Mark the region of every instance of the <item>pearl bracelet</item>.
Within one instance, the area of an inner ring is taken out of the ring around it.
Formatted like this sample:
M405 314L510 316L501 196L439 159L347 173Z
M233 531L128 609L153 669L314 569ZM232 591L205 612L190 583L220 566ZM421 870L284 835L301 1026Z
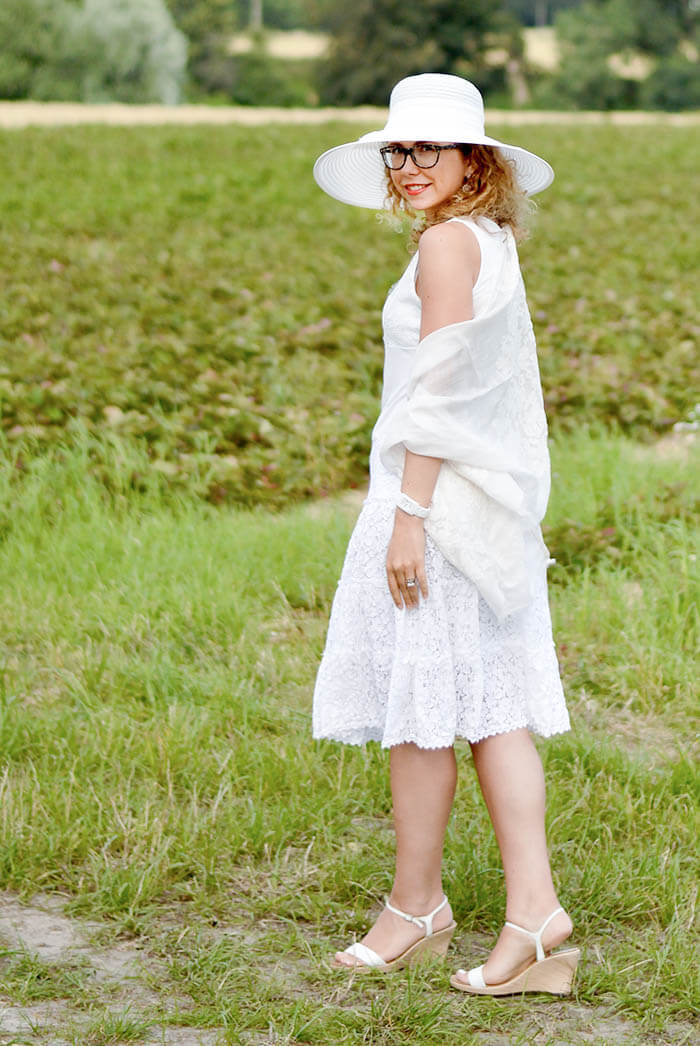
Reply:
M428 517L430 510L430 506L425 507L416 501L407 494L401 491L396 498L396 506L407 514L419 517L423 519Z

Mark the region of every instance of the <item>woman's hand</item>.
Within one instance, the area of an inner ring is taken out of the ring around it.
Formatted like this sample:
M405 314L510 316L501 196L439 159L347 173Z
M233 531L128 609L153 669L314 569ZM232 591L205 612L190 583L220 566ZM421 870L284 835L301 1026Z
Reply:
M425 570L425 538L423 520L419 517L410 515L396 508L394 528L387 553L386 569L389 588L396 606L400 609L419 606L419 589L424 599L428 597L428 588ZM417 585L407 586L406 581L416 579Z

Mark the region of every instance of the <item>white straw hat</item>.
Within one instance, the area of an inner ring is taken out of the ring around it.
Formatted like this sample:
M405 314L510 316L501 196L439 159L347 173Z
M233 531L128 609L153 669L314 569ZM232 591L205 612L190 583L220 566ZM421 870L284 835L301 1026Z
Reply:
M313 172L318 185L328 194L341 202L374 209L382 209L387 203L386 169L379 151L380 145L392 142L435 142L477 144L495 147L512 163L519 186L529 195L542 191L550 185L554 176L551 166L540 157L522 148L503 143L486 135L484 129L484 106L481 94L471 82L460 77L446 74L425 73L405 78L395 85L391 93L388 122L382 130L369 132L356 141L338 146L323 153L316 161Z

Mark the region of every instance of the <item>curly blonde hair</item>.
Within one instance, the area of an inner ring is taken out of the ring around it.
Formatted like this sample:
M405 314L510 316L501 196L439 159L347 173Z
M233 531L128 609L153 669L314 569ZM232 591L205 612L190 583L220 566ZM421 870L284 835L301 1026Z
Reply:
M388 194L392 212L397 216L406 215L415 219L411 239L416 243L425 229L454 217L489 218L501 226L509 225L517 241L523 240L528 235L527 222L534 206L525 192L518 185L513 166L493 147L478 145L459 145L461 153L471 161L472 169L461 188L450 198L442 203L431 215L419 220L416 213L400 195L392 180L390 171L386 171Z

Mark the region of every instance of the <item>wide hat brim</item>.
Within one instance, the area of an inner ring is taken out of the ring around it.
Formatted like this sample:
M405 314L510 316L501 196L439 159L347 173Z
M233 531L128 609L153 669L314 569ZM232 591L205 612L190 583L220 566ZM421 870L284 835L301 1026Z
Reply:
M342 144L324 152L316 161L312 172L316 182L327 194L343 203L378 210L386 208L388 192L385 166L379 151L382 145L394 141L448 141L463 144L476 144L494 147L512 164L519 187L530 196L544 190L553 182L554 170L544 159L525 149L504 143L485 135L470 136L463 141L454 137L444 138L436 135L422 136L415 134L393 134L387 138L388 125L384 130L371 132L354 142Z

